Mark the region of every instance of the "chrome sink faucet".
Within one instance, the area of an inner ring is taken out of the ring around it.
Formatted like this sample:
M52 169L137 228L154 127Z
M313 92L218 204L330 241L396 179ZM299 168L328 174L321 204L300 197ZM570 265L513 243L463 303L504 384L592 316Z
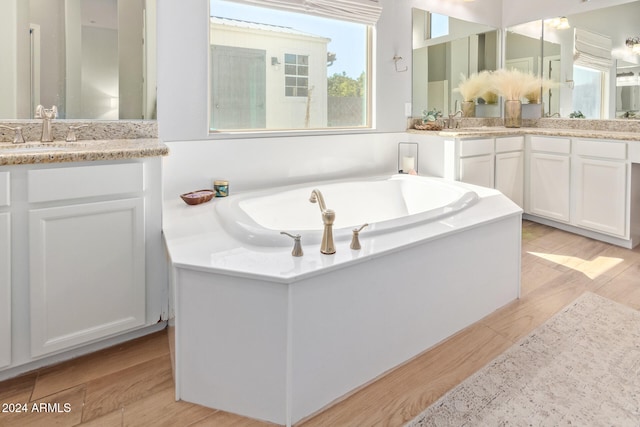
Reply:
M322 194L319 189L314 189L311 193L309 200L312 204L317 202L321 211L324 228L320 251L324 254L334 254L336 251L334 244L333 233L332 229L335 218L335 211L327 208Z
M42 127L41 142L52 142L53 140L52 127L51 123L53 119L57 118L58 111L55 105L50 109L46 109L41 105L37 105L35 113L35 118L39 118L43 119Z

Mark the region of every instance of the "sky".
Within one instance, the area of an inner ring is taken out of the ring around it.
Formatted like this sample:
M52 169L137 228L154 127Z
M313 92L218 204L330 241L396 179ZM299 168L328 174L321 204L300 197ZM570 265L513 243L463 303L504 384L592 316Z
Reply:
M355 49L351 46L365 46L366 40L366 27L361 24L355 24L343 21L332 20L303 14L294 14L277 10L264 9L232 2L217 0L210 0L210 15L214 16L289 27L299 31L332 39L328 46L328 51L336 53L337 59L332 66L328 68L328 75L345 72L349 77L356 78L366 69L365 48Z

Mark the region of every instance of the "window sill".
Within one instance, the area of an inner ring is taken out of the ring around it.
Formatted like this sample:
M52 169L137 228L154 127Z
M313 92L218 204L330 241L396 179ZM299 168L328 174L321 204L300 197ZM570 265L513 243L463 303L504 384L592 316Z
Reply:
M298 137L321 136L339 135L364 134L377 133L376 129L370 128L339 128L335 129L293 130L281 130L239 131L209 131L208 139L216 140L221 139L238 139L261 138L288 137Z

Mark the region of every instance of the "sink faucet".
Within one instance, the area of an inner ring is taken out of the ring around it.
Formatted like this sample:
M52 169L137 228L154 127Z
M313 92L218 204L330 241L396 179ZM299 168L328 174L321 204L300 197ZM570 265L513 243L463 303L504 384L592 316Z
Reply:
M457 128L457 125L454 125L454 123L457 123L455 119L458 114L460 114L462 118L462 112L463 111L459 110L452 114L449 114L448 117L448 122L447 124L449 129L456 128Z
M35 113L35 117L43 119L41 139L41 142L52 142L53 140L51 121L56 118L58 113L55 105L50 109L45 109L42 105L38 105Z
M336 251L334 244L332 228L335 218L335 211L326 208L325 202L322 194L319 189L314 189L311 193L309 200L312 204L317 202L321 211L324 228L320 251L324 254L334 254Z

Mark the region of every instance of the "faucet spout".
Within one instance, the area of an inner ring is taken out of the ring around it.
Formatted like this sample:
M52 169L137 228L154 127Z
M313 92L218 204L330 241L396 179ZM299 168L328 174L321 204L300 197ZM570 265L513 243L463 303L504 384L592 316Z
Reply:
M52 120L56 118L58 113L55 105L50 109L45 109L42 105L38 105L35 112L35 117L43 119L41 139L41 142L53 142L52 126L51 124Z
M318 203L321 211L324 227L322 240L320 250L322 254L334 254L336 251L334 243L332 228L335 218L335 211L331 209L327 209L322 193L317 189L313 189L309 199L310 203Z
M327 210L325 202L322 193L317 189L313 189L309 198L310 203L318 203L320 209L322 213L323 212Z

